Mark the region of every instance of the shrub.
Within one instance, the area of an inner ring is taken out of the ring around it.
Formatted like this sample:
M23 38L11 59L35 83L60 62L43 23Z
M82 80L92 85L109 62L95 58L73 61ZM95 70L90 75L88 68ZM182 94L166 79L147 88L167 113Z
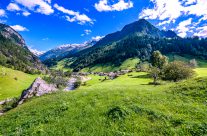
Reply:
M80 87L81 83L81 80L76 80L78 81L74 82L74 87L75 89L79 87Z
M140 62L136 67L138 72L148 72L151 67L151 66L152 65L147 62Z
M118 106L113 108L112 108L107 112L107 116L114 121L118 120L122 120L125 119L125 118L128 114L129 113L125 110L126 109Z
M162 79L165 80L174 81L174 82L185 79L189 78L193 76L194 72L191 67L189 67L186 63L179 61L175 61L168 64L168 65L163 68L162 73Z
M50 75L51 76L44 76L43 79L44 80L48 83L50 84L54 84L57 85L58 89L59 88L67 86L68 80L67 78L62 77L58 76L54 76Z
M18 98L13 98L13 99L9 101L4 103L2 107L3 111L5 112L10 110L16 107L17 107L18 103L19 98L18 100Z

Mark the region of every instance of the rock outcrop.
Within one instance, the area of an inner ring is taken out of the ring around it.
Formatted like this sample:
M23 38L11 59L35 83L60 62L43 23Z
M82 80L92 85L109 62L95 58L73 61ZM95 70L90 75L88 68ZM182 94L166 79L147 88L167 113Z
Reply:
M23 91L23 92L19 100L18 104L22 104L26 99L36 96L42 96L42 95L54 92L58 90L56 87L56 85L46 83L45 81L40 78L37 78L33 83L27 90Z

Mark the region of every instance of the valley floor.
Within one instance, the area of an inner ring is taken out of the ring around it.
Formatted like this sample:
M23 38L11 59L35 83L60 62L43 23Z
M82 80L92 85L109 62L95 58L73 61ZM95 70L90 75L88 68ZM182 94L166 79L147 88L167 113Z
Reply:
M133 135L203 135L207 134L207 83L207 69L205 68L196 69L198 77L177 83L167 82L163 82L163 85L156 86L147 84L152 81L151 80L146 73L130 73L112 80L101 81L102 77L91 75L92 80L87 81L85 85L80 87L78 90L70 92L58 92L54 94L46 95L38 98L34 98L22 105L12 110L0 117L0 135L79 135L88 135L92 136L103 135L125 135L129 136Z

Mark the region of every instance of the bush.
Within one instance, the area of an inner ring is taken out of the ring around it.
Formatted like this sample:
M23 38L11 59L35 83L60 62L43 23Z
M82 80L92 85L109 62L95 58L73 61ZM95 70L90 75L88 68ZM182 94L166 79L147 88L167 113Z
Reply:
M136 67L137 71L140 72L148 72L150 70L151 66L152 65L147 62L140 62Z
M77 80L74 84L74 88L76 89L76 88L80 87L81 83L81 80Z
M3 111L5 112L10 110L16 107L17 107L18 103L19 98L18 100L18 98L13 98L13 99L9 101L4 103L2 107Z
M175 61L168 64L168 65L163 68L162 73L162 79L165 80L174 81L174 82L185 79L189 78L193 76L194 72L191 67L189 67L186 63L179 61Z
M113 108L112 108L107 112L107 116L114 121L119 120L121 120L125 119L128 114L128 113L125 108L123 108L118 106Z
M67 78L62 77L58 76L54 76L50 75L51 76L44 76L43 79L44 80L48 83L50 84L54 84L57 85L58 89L59 88L67 86L68 80Z

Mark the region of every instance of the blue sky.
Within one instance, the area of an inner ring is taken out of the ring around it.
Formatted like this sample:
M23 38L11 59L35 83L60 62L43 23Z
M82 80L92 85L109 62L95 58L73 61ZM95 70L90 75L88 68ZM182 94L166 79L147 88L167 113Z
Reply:
M194 36L207 37L207 0L72 0L0 0L0 22L12 26L15 30L19 31L26 41L27 45L32 48L42 51L46 51L62 44L79 43L89 40L97 36L103 36L107 34L121 29L125 25L141 18L144 18L148 20L153 24L161 29L169 29L173 30L183 37Z

